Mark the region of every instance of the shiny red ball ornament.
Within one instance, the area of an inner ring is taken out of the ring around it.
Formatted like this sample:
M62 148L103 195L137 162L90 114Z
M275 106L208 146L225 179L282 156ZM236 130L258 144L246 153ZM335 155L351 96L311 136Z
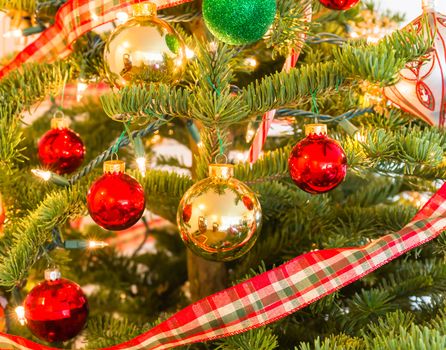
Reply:
M358 4L360 0L319 0L322 5L330 9L335 10L347 10Z
M305 127L307 137L298 143L292 151L289 160L289 170L291 178L299 188L309 193L318 194L330 191L339 185L346 176L347 166L346 156L344 150L335 140L328 138L326 125L320 124L312 124Z
M145 209L145 201L144 190L137 180L129 175L125 174L125 163L122 161L108 161L104 163L104 175L94 182L87 194L87 204L90 215L95 222L100 226L108 230L117 231L124 230L134 225L142 216Z
M81 139L77 133L68 128L68 120L64 118L53 118L51 122L52 130L45 133L38 143L38 155L41 162L45 167L59 174L68 174L74 172L83 162L85 154L85 148Z
M56 269L45 270L45 280L34 287L27 296L24 302L26 324L32 333L41 339L50 342L59 342L68 340L74 337L84 328L88 315L88 302L86 297L80 287L75 283L67 279L61 278L60 272Z

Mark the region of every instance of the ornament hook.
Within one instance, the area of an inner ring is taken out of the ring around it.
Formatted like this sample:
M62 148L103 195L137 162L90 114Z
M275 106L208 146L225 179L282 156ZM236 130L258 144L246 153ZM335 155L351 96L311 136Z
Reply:
M218 164L226 164L228 163L228 159L226 155L224 154L218 154L215 158L215 163Z
M64 112L62 110L58 109L57 112L56 110L53 116L53 120L55 118L64 118L65 116Z

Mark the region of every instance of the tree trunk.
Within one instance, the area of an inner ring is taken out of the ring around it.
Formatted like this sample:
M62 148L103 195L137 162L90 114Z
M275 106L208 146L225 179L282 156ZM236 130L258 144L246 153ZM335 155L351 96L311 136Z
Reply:
M191 299L194 302L227 287L227 270L224 263L206 260L196 255L188 250L188 277L190 285Z
M224 263L206 260L196 255L189 250L188 249L187 255L188 281L189 279L191 298L192 302L194 302L223 289L227 287L228 278L227 269ZM193 154L192 177L196 179L195 167L196 160L194 156L200 152L197 145L191 137L189 136L192 154ZM197 127L201 129L201 126L197 122Z

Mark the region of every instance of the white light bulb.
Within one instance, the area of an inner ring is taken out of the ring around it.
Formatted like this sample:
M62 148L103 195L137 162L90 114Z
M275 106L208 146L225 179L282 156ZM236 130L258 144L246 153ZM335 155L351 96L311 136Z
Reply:
M9 31L4 33L3 36L5 38L19 38L23 36L22 30L18 29L14 29L16 30Z
M44 180L47 181L49 181L51 179L52 175L50 171L46 171L39 169L32 169L31 171L35 176L39 177Z
M91 249L102 248L108 246L108 243L100 241L89 241L88 247Z
M365 142L366 138L365 135L362 134L362 133L358 131L358 133L357 131L354 135L355 140L359 141L360 142Z
M258 63L255 58L249 57L251 58L247 58L245 59L245 63L248 67L249 66L253 68L257 67Z
M83 96L83 93L87 90L88 86L89 85L83 82L78 82L77 87L77 103L78 101L79 103Z
M116 19L118 23L118 24L122 24L126 22L129 18L129 15L125 12L121 11L116 14Z
M19 321L22 326L25 325L26 321L25 316L25 310L23 306L19 306L15 308L15 312L17 316L18 321Z
M186 54L186 58L189 59L191 59L195 57L195 52L189 48L187 46L185 50Z
M146 169L146 158L144 157L140 157L136 159L136 162L139 170L142 176L145 177Z

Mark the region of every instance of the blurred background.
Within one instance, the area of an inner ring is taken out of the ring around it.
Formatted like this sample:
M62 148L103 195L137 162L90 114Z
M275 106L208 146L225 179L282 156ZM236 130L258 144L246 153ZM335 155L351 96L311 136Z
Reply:
M380 11L389 10L395 12L400 13L405 15L405 19L404 23L407 23L417 16L421 13L421 8L422 0L390 0L386 1L380 0L375 1ZM442 0L436 0L436 7L439 12L446 13L446 1Z

